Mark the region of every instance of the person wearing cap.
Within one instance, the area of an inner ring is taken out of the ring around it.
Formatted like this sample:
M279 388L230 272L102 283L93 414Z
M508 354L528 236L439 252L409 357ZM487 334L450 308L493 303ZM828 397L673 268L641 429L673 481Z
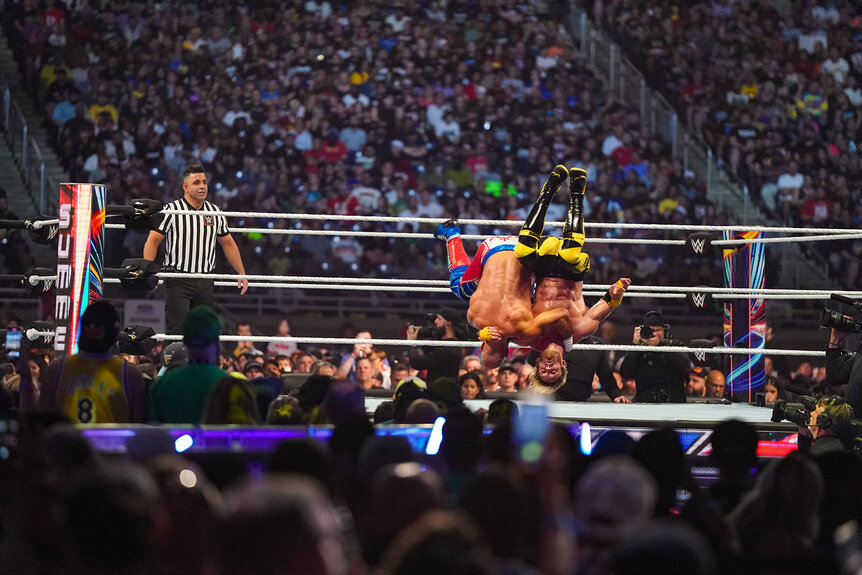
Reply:
M411 367L418 370L425 371L425 381L434 381L440 377L458 378L458 372L463 354L461 348L451 347L412 347L408 354ZM436 332L433 339L442 341L458 339L464 316L463 312L451 307L443 307L433 320ZM408 326L406 336L408 340L417 340L420 327L416 326Z
M516 367L511 363L506 361L499 367L498 374L498 383L499 387L497 391L512 393L517 392L518 372Z
M56 360L47 367L42 377L39 405L42 409L52 409L60 411L76 423L85 424L120 423L140 423L144 421L146 410L146 389L144 379L136 367L113 352L120 328L119 316L114 306L104 300L89 303L81 319L81 329L77 353Z
M706 398L706 369L702 367L694 367L686 372L687 381L686 382L686 393L688 397L697 398Z
M158 374L159 377L169 370L176 369L185 365L188 363L188 350L184 343L180 342L173 342L165 347L162 352L162 366Z
M242 369L242 373L249 380L264 376L263 370L263 366L260 362L256 360L250 360L246 362Z
M627 353L620 367L620 374L623 379L634 379L636 384L635 402L662 403L686 403L685 374L692 365L685 353L668 353L647 351L651 347L664 346L669 335L670 328L660 311L649 311L643 317L640 325L634 328L633 343L645 347L645 351Z
M188 313L183 324L183 341L187 347L188 357L188 365L168 371L154 382L149 391L149 419L154 422L176 424L199 424L207 398L211 390L221 378L229 374L218 367L220 356L219 336L222 328L221 318L208 306L197 306Z

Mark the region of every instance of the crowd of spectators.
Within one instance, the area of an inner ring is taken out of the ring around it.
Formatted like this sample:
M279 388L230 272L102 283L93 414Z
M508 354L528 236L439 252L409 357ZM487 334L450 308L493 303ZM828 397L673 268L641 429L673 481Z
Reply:
M744 182L761 206L788 224L829 228L857 228L862 222L862 161L858 152L862 96L862 24L858 3L848 0L787 0L748 2L729 0L698 0L680 3L593 0L591 13L595 21L612 35L644 73L649 83L677 106L689 129L715 150L729 172ZM829 261L833 276L850 288L859 288L858 258L862 252L862 241L827 242L820 248Z
M549 424L547 435L530 450L518 430L518 405L500 398L484 410L470 411L451 377L425 382L412 371L406 357L390 368L394 397L368 417L363 389L364 374L358 364L351 379L334 379L338 368L322 350L294 352L296 363L276 351L272 358L243 341L220 347L221 319L206 307L191 310L183 326L185 349L177 342L160 351L164 369L150 387L149 413L170 424L249 425L269 425L329 424L333 432L325 444L311 438L289 439L267 454L195 451L160 427L140 427L126 439L124 456L98 454L80 429L70 425L69 406L77 417L116 417L81 404L88 395L75 395L73 404L60 405L66 389L38 400L43 411L33 410L33 394L46 389L54 367L38 365L29 350L14 361L19 402L17 415L4 387L0 457L0 573L331 573L602 573L835 573L841 561L853 559L833 539L838 527L862 517L862 497L855 487L862 478L862 462L856 453L840 451L811 455L798 452L770 462L757 462L758 435L751 425L737 421L722 422L711 435L712 459L719 477L705 486L692 478L677 431L659 428L636 440L621 431L607 431L590 450L578 449L576 437L563 425ZM81 346L103 375L112 353L90 353L116 342L116 313L108 303L97 302L84 313ZM425 447L418 453L405 436L383 434L388 423L435 423L444 416L439 448ZM291 393L275 396L268 381L292 365L309 371ZM495 374L494 387L507 390L517 386L518 370L509 363ZM453 367L479 386L487 376L466 359ZM374 368L374 350L359 342L347 355ZM126 355L143 369L145 353ZM241 375L218 368L233 369L232 360L242 361ZM857 544L852 533L841 540Z
M111 202L120 203L134 196L171 201L181 193L178 172L188 163L202 163L209 171L214 199L222 208L257 211L395 215L403 217L523 219L545 177L556 163L584 166L588 173L586 221L724 224L726 218L706 199L703 187L643 124L637 112L621 104L587 68L559 23L565 21L565 3L516 3L500 0L479 3L455 0L391 5L375 2L308 2L276 7L225 2L124 2L102 6L4 2L4 27L56 139L56 145L75 180L108 183ZM240 249L262 256L249 259L249 273L339 273L444 278L445 254L439 242L415 240L242 234ZM707 284L716 280L717 266L688 264L682 251L654 245L635 250L588 242L596 281L608 283L624 274L656 284ZM324 224L331 228L415 231L417 224L369 225L348 222ZM116 243L126 251L109 257L139 256L143 238L130 231ZM288 226L288 222L245 220L236 226ZM561 221L565 206L556 202L548 217Z

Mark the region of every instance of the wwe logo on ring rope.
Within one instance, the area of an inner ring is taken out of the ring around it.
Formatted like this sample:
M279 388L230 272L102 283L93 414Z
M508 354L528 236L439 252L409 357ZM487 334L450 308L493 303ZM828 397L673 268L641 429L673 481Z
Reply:
M693 352L694 357L700 362L705 362L706 360L706 352L700 351L697 351Z
M694 306L701 308L705 308L706 298L706 293L692 293L692 299Z
M693 251L698 254L703 254L705 250L706 244L706 240L702 238L697 238L699 239L692 238L691 243Z

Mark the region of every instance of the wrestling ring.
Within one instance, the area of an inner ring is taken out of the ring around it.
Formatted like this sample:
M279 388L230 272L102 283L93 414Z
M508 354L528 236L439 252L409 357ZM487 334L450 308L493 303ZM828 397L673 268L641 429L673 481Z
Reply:
M761 436L761 455L782 455L795 448L795 426L770 422L771 408L725 401L682 404L620 404L590 401L581 403L553 402L549 414L583 433L585 424L594 441L609 429L624 429L635 435L668 424L680 431L687 454L702 455L709 453L708 436L719 421L738 419L755 424ZM728 252L775 243L832 241L862 238L861 232L849 229L752 226L716 226L587 222L587 245L638 243L674 246L701 254L713 247ZM228 226L232 232L297 236L307 235L362 238L429 239L441 219L226 211L220 213L229 219L269 221L267 227ZM236 287L239 279L249 280L249 288L265 289L439 293L450 292L448 280L212 273L195 275L212 279L216 286ZM650 286L633 284L626 292L625 298L684 299L693 307L726 303L777 300L824 300L834 293L862 300L862 292L783 289L756 287L678 286ZM286 430L237 429L227 430L176 427L170 430L175 436L192 434L199 449L241 448L262 449L278 440L299 435L326 438L326 429ZM437 346L476 348L479 341L439 341L377 338L294 337L221 335L221 341L279 342L312 345L349 345L367 343L378 346ZM825 357L825 342L820 350L779 349L766 348L762 337L755 346L736 345L719 347L687 346L662 346L649 349L656 352L682 352L702 359L706 355L737 356L755 362L762 356ZM121 268L104 267L104 284L154 282L187 274L142 270L137 264L124 262ZM308 229L301 226L305 221L429 225L427 232ZM0 277L17 282L32 296L53 290L61 274L49 268L37 268L22 275ZM125 438L134 433L135 425L121 428L89 428L84 432L101 450L122 451ZM0 222L0 227L26 229L34 239L54 241L61 219L40 218L32 220ZM141 229L141 221L168 210L137 206L106 206L107 217L126 215L127 224L104 223L106 229L126 229L130 220L138 222L130 227ZM690 232L688 239L655 239L591 236L589 230L610 230L617 235L626 230ZM55 336L57 328L38 321L23 331L28 339L47 341ZM505 220L461 219L461 226L519 227L523 222ZM575 349L599 349L617 352L644 351L642 345L575 345ZM609 286L585 283L582 290L585 297L601 297ZM413 430L404 429L393 432L410 435L415 445L431 432L421 426ZM371 413L387 397L366 397L366 409ZM470 408L486 408L491 400L468 400ZM180 340L181 336L160 333L153 338L160 341ZM461 234L463 240L484 240L488 235ZM195 211L171 210L176 215L200 215ZM294 227L282 227L280 221L294 222ZM562 227L562 223L547 223L547 227ZM725 236L722 240L711 237L716 232ZM783 234L779 237L765 237L761 234ZM744 228L746 236L734 235Z

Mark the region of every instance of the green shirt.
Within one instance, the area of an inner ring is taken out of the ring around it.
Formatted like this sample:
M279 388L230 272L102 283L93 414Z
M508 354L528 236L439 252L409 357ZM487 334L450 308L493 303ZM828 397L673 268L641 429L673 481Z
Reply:
M200 422L209 392L221 378L228 376L228 373L214 365L208 364L190 364L167 372L157 379L151 386L148 399L149 409L148 419L154 422L180 424L196 424Z

